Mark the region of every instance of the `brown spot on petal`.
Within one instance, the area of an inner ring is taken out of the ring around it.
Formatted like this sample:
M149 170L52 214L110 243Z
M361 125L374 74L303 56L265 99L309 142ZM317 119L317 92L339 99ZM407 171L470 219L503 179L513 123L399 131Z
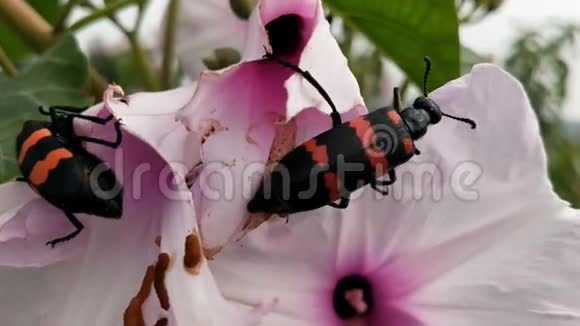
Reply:
M166 253L161 253L158 257L157 262L155 266L154 287L162 308L168 310L170 306L168 293L165 284L165 275L170 263L170 256Z
M166 318L162 318L160 319L156 322L154 326L167 326L168 324L168 319Z
M203 261L203 253L201 243L199 237L196 233L192 233L186 237L185 242L185 246L184 265L186 270L193 275L197 275L200 273L201 265Z
M214 119L210 119L206 121L207 124L203 133L201 143L204 144L208 138L217 133L227 129L222 126L220 122Z
M242 228L244 235L249 231L256 229L259 226L271 217L271 214L267 213L263 213L261 212L259 213L254 213L250 214L248 218Z
M155 245L156 244L159 248L161 244L161 237L160 235L156 237L154 241Z
M145 301L150 294L152 285L153 285L155 276L155 268L151 264L147 269L140 288L136 296L132 298L129 304L124 313L123 319L124 321L124 326L145 326L144 318L143 315L142 306Z
M275 129L275 133L267 164L265 173L271 173L280 160L287 154L294 149L296 140L297 127L294 118L287 122L286 122L284 118L278 115L274 123ZM246 219L238 236L239 240L250 231L255 229L270 219L271 214L265 213L256 213L254 214L249 214Z
M245 139L248 144L255 145L257 146L258 145L257 141L252 138L251 135L251 134L253 130L257 126L253 125L251 126L250 126L246 133Z
M295 147L295 143L297 127L294 119L287 122L283 122L279 119L275 124L275 133L274 138L266 167L266 170L268 173L272 171L275 165L287 154Z

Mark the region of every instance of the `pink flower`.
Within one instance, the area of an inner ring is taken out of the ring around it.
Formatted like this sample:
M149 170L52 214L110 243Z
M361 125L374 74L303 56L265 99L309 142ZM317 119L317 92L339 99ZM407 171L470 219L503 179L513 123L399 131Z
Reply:
M259 2L248 22L248 32L240 64L218 72L207 72L202 75L193 99L178 115L190 131L199 134L202 141L202 152L203 164L194 176L193 192L204 246L211 255L268 219L268 214L246 214L246 205L257 188L262 175L288 151L302 141L331 126L330 107L313 87L300 76L272 61L262 59L266 49L312 73L332 96L340 112L352 117L364 111L363 102L356 80L348 68L347 63L329 29L320 1L316 0L285 1L275 0L264 0Z
M201 247L191 192L186 187L181 171L167 161L174 158L184 168L198 161L200 155L176 150L190 144L190 133L174 120L174 113L186 104L193 94L193 88L188 87L160 93L142 93L125 97L123 101L113 98L111 93L119 87L111 87L105 94L104 101L82 113L104 117L112 113L124 121L122 145L116 150L96 144L85 143L88 150L106 162L114 171L123 186L123 214L119 220L109 220L84 214L75 214L86 227L79 236L54 248L45 245L46 241L69 233L72 227L61 212L34 193L24 182L12 182L0 186L0 263L0 291L5 295L0 298L2 325L12 326L31 325L152 325L166 321L171 325L213 324L218 325L256 325L264 309L251 309L233 306L222 297L208 267ZM103 126L76 119L75 129L78 135L115 139L113 123Z
M142 93L115 100L110 87L102 102L83 113L103 117L111 113L124 121L122 146L116 150L89 143L86 148L113 169L124 188L124 210L121 219L114 221L78 214L87 229L76 238L51 250L43 242L66 233L69 227L61 213L20 183L0 185L0 273L2 297L0 303L3 325L259 325L392 325L396 326L531 325L575 326L580 319L580 263L579 214L555 195L546 174L546 160L537 122L521 85L501 69L490 65L477 65L471 73L440 88L430 96L448 113L468 117L479 123L475 131L455 121L444 119L415 144L423 153L397 169L399 180L386 198L367 187L353 193L351 205L343 211L328 207L289 216L288 221L265 214L247 214L246 206L264 174L289 150L332 126L329 105L302 76L263 58L264 48L312 73L334 100L345 122L367 112L357 85L323 17L319 0L262 0L244 25L242 63L217 72L205 72L197 84L161 93ZM99 126L82 121L75 125L77 134L108 139L114 135L111 125Z
M330 207L289 216L289 223L279 220L264 224L237 243L224 249L210 264L221 290L228 299L247 304L256 304L265 297L277 297L279 303L265 319L264 325L392 325L396 326L513 325L576 325L580 320L580 212L571 209L554 194L546 172L546 159L536 117L520 84L504 71L494 65L477 65L470 74L451 82L432 93L431 97L448 113L473 118L479 127L474 131L450 119L430 128L426 136L415 144L423 153L397 170L399 177L389 196L383 198L367 187L356 192L348 209L338 210Z

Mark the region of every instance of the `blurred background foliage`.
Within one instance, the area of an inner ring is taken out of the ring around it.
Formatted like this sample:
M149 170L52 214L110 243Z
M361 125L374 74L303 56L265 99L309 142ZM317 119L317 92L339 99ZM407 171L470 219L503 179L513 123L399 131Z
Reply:
M478 53L460 44L458 31L461 26L480 22L502 6L504 0L439 0L436 5L425 5L425 0L390 0L386 1L358 0L323 0L334 33L360 85L369 108L390 104L389 93L395 80L389 67L395 67L401 77L400 86L408 98L417 94L416 85L422 81L424 55L430 55L435 66L430 81L430 89L434 89L470 70L474 63L493 62L501 65L523 83L538 114L549 158L550 174L557 191L562 197L580 208L580 124L562 120L561 108L568 94L569 67L566 58L572 49L578 30L577 26L554 24L553 28L523 31L512 45L506 58L498 60ZM179 0L168 0L169 8L164 14L167 23L160 27L166 34L162 49L147 48L141 42L140 31L150 0L108 0L100 1L78 0L0 0L0 127L0 181L16 176L12 140L21 122L34 116L38 105L87 105L100 100L100 93L108 81L122 85L127 92L163 90L178 86L185 77L175 61L174 37L175 19ZM95 22L106 18L119 29L126 39L125 45L112 47L96 41L84 56L72 35ZM116 13L130 7L136 12L132 24L121 23ZM76 21L71 21L71 12L81 7L87 14ZM230 0L231 5L253 6L257 0ZM55 61L65 61L67 65L54 65Z
M568 64L564 58L567 50L572 50L579 28L573 25L560 25L556 24L550 29L526 31L515 41L503 66L522 82L528 93L532 105L537 112L549 160L550 175L559 194L564 198L572 202L578 207L580 203L580 138L578 134L574 135L579 129L580 125L576 123L567 123L561 119L561 109L569 91L567 85L569 74Z

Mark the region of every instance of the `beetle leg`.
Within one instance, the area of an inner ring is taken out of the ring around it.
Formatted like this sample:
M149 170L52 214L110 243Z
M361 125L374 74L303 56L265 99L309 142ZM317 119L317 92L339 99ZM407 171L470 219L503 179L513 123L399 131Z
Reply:
M373 184L382 186L386 186L391 185L396 182L397 178L395 171L396 170L390 170L388 174L389 178L389 180L374 180Z
M333 124L333 127L335 127L342 124L342 120L340 114L332 100L328 94L316 79L307 71L303 70L297 66L283 60L266 51L264 57L272 60L302 75L319 93L322 96L332 109L331 116Z
M340 209L344 209L348 207L350 200L350 198L342 197L339 203L337 204L333 202L328 204L330 206L334 208Z
M389 190L388 187L382 188L384 189L379 188L379 186L383 186L382 184L378 184L382 181L378 180L376 181L371 183L371 187L376 191L386 196L387 195L389 194Z
M105 118L95 117L97 116L84 115L79 112L87 108L76 108L64 106L51 106L46 112L41 106L39 109L40 112L45 115L50 115L53 121L55 118L57 113L61 113L68 117L81 119L90 121L98 124L103 125L112 120L114 116L111 114Z
M87 107L80 108L76 107L68 106L52 106L47 109L49 110L45 110L42 106L39 106L39 112L44 115L48 115L54 118L55 114L56 115L57 111L59 111L63 112L68 115L70 113L74 114L78 114L83 111L87 109Z
M107 118L102 118L94 116L91 116L79 114L66 114L74 118L87 120L101 125L105 125L106 124L113 119L114 116L112 114L106 117Z
M342 120L340 115L330 97L318 82L314 78L308 71L303 71L303 77L313 85L317 89L320 94L327 102L332 109L331 116L334 128L342 124Z
M187 187L190 188L193 186L194 182L199 175L201 171L200 172L200 168L204 162L200 161L185 175L185 182Z
M388 175L390 180L386 181L385 185L390 185L396 182L397 178L397 177L396 173L394 169L393 169L389 171Z
M49 115L52 123L55 123L57 119L56 112L54 109L49 108L48 112L47 110L46 112L42 106L39 106L39 112L44 115Z
M373 180L371 183L371 187L376 191L384 195L388 195L390 189L386 188L382 189L378 187L380 186L384 186L386 187L396 182L397 178L395 170L394 169L389 171L388 176L389 174L389 180Z
M285 224L288 224L289 222L289 214L279 214L281 215L277 215L281 218L285 219Z
M117 133L116 140L113 142L101 139L91 137L81 136L76 136L75 138L81 141L94 143L109 147L115 149L119 147L122 141L121 120L117 120L115 123L115 129Z
M76 237L84 228L84 226L72 213L64 211L64 213L70 222L76 227L75 231L63 237L57 238L46 243L47 247L49 244L54 249L55 245L59 243L68 241Z
M114 118L112 114L104 118L79 114L79 109L77 108L65 106L51 106L48 110L44 110L42 106L39 107L39 112L44 115L49 115L53 123L57 120L57 114L60 113L67 117L86 120L102 125L106 124ZM77 139L82 141L95 143L98 144L116 149L122 142L121 119L118 119L115 124L115 129L117 133L116 140L113 142L91 137L83 136L76 136Z
M51 108L50 106L48 111L44 110L41 106L39 109L41 113L45 115L50 115L50 111L54 111L56 110L65 112L70 113L78 113L82 111L87 109L87 107L77 108L79 107L67 106L52 106Z
M400 113L402 108L400 92L398 87L395 87L393 91L393 105L396 111Z

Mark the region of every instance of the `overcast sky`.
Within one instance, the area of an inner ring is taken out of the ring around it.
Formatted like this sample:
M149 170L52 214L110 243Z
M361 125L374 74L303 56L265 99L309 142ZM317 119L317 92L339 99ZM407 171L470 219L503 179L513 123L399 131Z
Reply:
M492 54L499 59L505 55L511 42L521 29L532 28L540 28L554 21L561 22L574 22L580 24L580 0L505 0L503 6L497 11L478 24L463 27L460 34L462 43L479 52L487 54ZM574 119L580 120L580 46L579 45L570 60L572 71L569 83L569 97L566 102L564 110L567 116ZM123 37L109 24L104 22L95 25L81 32L80 37L81 46L86 49L95 38L101 38L105 35L109 40ZM166 4L166 0L154 0L145 20L146 24L143 35L148 36L145 41L154 42L158 39L155 31L160 25L161 18L159 14ZM124 20L131 20L135 13L128 10L123 13ZM76 17L82 17L82 13L78 12Z

